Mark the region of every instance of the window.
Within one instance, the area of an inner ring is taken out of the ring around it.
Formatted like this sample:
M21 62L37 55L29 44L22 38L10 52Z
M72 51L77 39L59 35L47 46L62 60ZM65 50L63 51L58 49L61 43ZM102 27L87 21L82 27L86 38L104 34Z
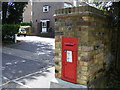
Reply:
M48 12L49 11L49 7L50 6L46 5L44 6L43 7L43 12Z
M42 22L42 27L45 28L47 27L47 22Z

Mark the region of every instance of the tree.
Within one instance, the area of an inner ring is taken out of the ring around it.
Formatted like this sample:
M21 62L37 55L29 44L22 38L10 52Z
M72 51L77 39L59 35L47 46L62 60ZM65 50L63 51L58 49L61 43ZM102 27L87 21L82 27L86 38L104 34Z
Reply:
M107 7L103 6L103 9L101 10L104 10L108 13L109 17L109 24L111 28L112 34L112 39L111 50L112 56L114 56L113 60L114 59L112 63L111 62L111 67L109 71L110 71L109 76L110 74L109 78L110 77L108 81L109 82L108 85L111 89L111 87L114 88L120 88L120 76L119 78L120 70L120 65L119 67L120 63L120 1L118 2L112 2L112 5L111 5Z
M24 11L24 6L25 8L28 3L29 2L27 2L3 2L2 5L2 20L3 18L2 23L5 24L17 24L21 22L22 22L23 18L22 15Z
M6 21L7 17L7 10L8 6L7 2L3 2L5 3L2 3L2 22L3 24L6 23L7 19Z

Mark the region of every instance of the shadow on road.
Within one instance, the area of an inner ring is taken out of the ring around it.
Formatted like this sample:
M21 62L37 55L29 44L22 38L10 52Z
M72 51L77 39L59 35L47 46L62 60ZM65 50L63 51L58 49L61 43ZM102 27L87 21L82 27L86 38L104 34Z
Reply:
M16 51L14 52L15 51L11 51L15 53L13 54L10 54L5 51L5 54L3 50L2 57L2 65L3 83L7 82L9 80L15 80L19 82L19 80L22 84L26 84L26 80L29 81L37 80L38 78L36 77L48 77L46 73L52 73L48 70L46 69L50 66L53 66L54 62L53 60L54 56L54 39L40 38L36 37L35 36L36 40L22 40L22 42L19 42L19 43L7 46L8 47L4 50L7 50L7 48L13 48L10 50L15 50L16 48ZM22 56L29 56L29 54L35 54L34 55L34 57L29 59L32 59L30 61L28 58L22 57L21 57L18 55L15 54L20 54L16 52L20 51L22 53L21 51L26 51L31 52L28 54L24 53L23 53L24 55ZM34 59L35 56L37 56L37 60ZM45 71L43 74L42 71ZM39 40L42 39L44 40ZM32 38L31 36L30 38Z

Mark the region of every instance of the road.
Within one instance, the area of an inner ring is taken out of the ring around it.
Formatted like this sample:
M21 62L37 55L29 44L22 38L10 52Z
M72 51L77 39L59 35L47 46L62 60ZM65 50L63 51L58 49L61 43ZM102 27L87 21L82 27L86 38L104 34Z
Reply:
M54 42L54 38L46 38L34 36L28 36L24 37L20 36L22 37L17 37L17 41L18 40L22 41L16 44L10 45L6 45L8 46L3 47L2 54L2 72L3 84L4 84L12 80L17 80L22 77L38 72L48 68L49 67L54 65L53 59L54 57L54 51L55 47Z

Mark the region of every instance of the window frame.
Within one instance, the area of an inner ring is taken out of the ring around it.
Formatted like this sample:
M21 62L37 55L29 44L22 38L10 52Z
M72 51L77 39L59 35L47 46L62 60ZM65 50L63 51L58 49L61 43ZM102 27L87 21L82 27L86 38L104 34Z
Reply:
M46 19L42 19L44 20L40 20L41 24L41 33L48 33L48 30L47 29L49 28L47 24L48 20L50 23L50 20ZM43 31L42 28L46 28L46 32ZM43 24L44 22L44 26Z
M43 12L49 12L49 7L50 7L49 5L45 5L43 6ZM47 9L45 10L45 9ZM47 11L46 11L47 10Z

